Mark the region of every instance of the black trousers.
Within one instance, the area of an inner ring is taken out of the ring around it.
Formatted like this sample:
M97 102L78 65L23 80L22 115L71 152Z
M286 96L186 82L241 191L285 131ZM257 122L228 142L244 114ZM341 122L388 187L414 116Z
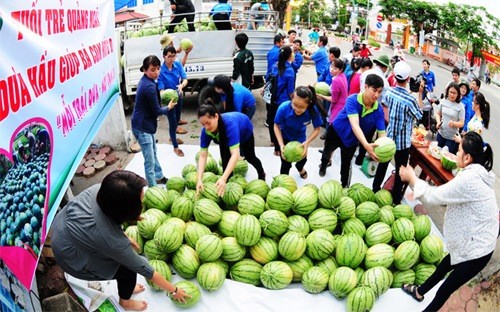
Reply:
M336 149L340 147L341 153L341 167L340 171L341 179L341 183L344 188L350 186L351 172L351 167L352 159L357 147L356 145L352 147L346 147L331 124L327 127L327 131L325 139L324 148L321 160L321 168L326 169L332 154Z
M229 15L226 13L217 13L212 16L212 18L217 29L218 30L232 30L232 28Z
M118 292L120 299L129 300L135 288L137 281L137 275L138 274L121 265L113 277L113 279L116 279L117 281Z
M240 149L245 156L245 158L256 170L258 174L259 179L265 179L265 173L261 161L257 157L255 153L255 142L253 134L251 138L244 142L240 142ZM223 170L227 168L228 163L231 156L230 149L219 144Z
M446 276L447 273L451 271L449 275L438 290L434 299L423 311L438 311L455 291L476 275L487 265L493 254L493 251L491 253L482 257L453 265L451 265L451 259L449 254L441 261L436 270L418 289L419 294L424 295Z
M274 150L276 151L280 151L280 148L275 135L274 130L274 121L276 114L279 105L272 105L266 104L267 113L267 117L266 121L268 125L269 133L271 142L274 144Z
M285 160L281 157L281 163L280 174L289 174L289 172L292 166L292 163ZM296 162L295 166L299 173L302 171L307 161L307 157L305 157L298 162ZM284 144L286 145L289 141L284 139Z
M394 158L395 162L395 180L393 190L391 191L393 199L393 204L400 204L403 196L403 192L404 184L401 179L399 175L399 170L401 166L405 166L408 164L409 156L409 149L402 150L396 151ZM376 192L381 189L381 186L384 181L389 162L384 163L379 163L377 169L372 186L373 191Z
M185 15L185 13L190 13L190 11L186 10L177 10L175 15L174 16L174 17L169 24L168 33L173 33L174 31L175 26L179 23L185 18L188 25L188 29L190 33L195 31L194 22L195 14L189 14ZM178 14L183 14L181 15L176 15Z
M361 145L363 144L358 144L358 154L356 158L356 164L361 165L363 162L364 158L366 154L366 149ZM372 142L376 130L374 128L374 130L368 133L365 137L368 142Z

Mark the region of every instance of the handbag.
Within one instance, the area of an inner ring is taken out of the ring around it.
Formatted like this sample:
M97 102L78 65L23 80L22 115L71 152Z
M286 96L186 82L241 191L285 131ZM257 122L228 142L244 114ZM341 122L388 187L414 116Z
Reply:
M396 172L394 169L391 174L384 183L383 188L384 189L390 191L392 191L393 190L396 176Z

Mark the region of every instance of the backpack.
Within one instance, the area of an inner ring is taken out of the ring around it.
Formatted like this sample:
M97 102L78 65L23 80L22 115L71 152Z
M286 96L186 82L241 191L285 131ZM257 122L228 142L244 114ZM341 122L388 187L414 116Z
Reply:
M265 84L262 93L262 97L265 103L269 105L276 105L277 98L278 92L278 80L277 76L273 75L270 75Z

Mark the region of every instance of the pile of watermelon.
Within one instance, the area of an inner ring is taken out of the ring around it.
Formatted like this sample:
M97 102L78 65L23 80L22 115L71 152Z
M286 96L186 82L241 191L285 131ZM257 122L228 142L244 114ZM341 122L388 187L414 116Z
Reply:
M287 175L279 175L273 178L271 185L261 180L247 181L243 176L235 175L229 179L224 196L217 196L215 184L222 169L209 155L210 169L203 176L204 190L197 199L195 191L197 173L195 164L186 165L182 171L183 177L171 177L166 189L154 187L148 189L144 198L144 219L135 226L129 226L125 231L140 244L142 252L168 280L171 276L166 264L173 266L178 275L186 279L196 278L200 287L207 291L218 291L227 278L273 290L282 289L293 283L301 283L304 290L313 294L328 290L339 300L346 297L346 311L370 311L377 298L390 288L399 288L404 283L421 285L432 273L445 254L443 243L439 237L431 234L431 220L425 215L416 216L411 207L404 205L393 206L390 192L383 190L375 193L360 183L353 184L349 189L343 189L338 181L331 180L319 186L309 184L299 187L294 179ZM192 297L187 305L192 306L200 299L200 290L191 282L187 287Z

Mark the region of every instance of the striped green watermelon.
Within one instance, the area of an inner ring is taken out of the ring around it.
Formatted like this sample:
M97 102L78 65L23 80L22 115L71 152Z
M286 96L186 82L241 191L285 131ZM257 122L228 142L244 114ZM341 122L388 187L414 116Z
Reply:
M166 220L163 224L168 224L176 227L180 229L183 236L184 236L185 231L186 227L186 221L185 223L182 219L175 217L170 217L170 218Z
M234 225L234 234L236 239L240 245L247 246L251 246L257 243L261 236L261 229L259 221L255 216L247 214L240 216L237 220Z
M335 243L333 234L329 231L325 229L316 229L311 232L306 238L306 254L314 260L322 260L328 258L335 248Z
M451 171L456 168L456 155L453 154L448 152L442 152L441 155L441 163L444 169L448 171Z
M360 282L361 284L362 277L365 271L361 266L359 266L354 269L354 270L357 276L358 285Z
M362 312L369 311L373 308L376 298L375 294L371 288L366 286L355 287L347 296L346 307L347 312Z
M196 222L198 222L208 226L213 225L219 222L222 216L222 210L215 201L205 198L200 198L194 205L193 212Z
M283 153L283 157L286 161L291 162L298 162L303 159L304 151L305 151L304 147L301 142L297 141L290 141L284 146Z
M384 267L378 266L371 268L367 269L362 276L360 284L363 286L368 286L374 291L376 299L377 298L384 293L389 289L391 285L393 280L393 276L391 271Z
M171 213L172 217L176 217L186 222L190 220L193 216L194 210L194 204L191 200L186 197L181 196L174 200L174 201L171 208Z
M340 203L342 195L342 186L339 181L331 180L322 184L319 188L318 195L319 205L324 208L332 209L338 206Z
M131 225L133 226L128 226L124 231L127 236L135 241L139 247L139 248L140 249L135 251L139 254L142 254L143 252L144 244L144 240L142 236L140 234L136 225Z
M226 185L224 193L222 197L223 202L229 207L233 207L237 205L241 197L242 197L244 193L242 187L238 184L234 182L228 182Z
M182 175L183 179L186 179L187 174L190 172L197 172L197 167L195 165L191 164L188 164L184 166L182 170Z
M224 237L223 239L222 237L222 242L223 250L221 256L222 259L229 262L235 262L239 261L244 258L244 257L246 253L246 248L238 243L235 237Z
M383 206L380 210L380 216L379 221L388 224L389 226L393 226L392 225L395 220L394 214L392 212L392 207L388 206Z
M306 291L310 293L315 294L319 293L326 289L328 285L329 280L329 276L328 272L324 269L320 267L315 266L310 268L303 274L302 279L302 286Z
M205 172L209 171L210 172L214 172L212 173L218 174L218 165L216 160L212 157L207 157L207 160L205 166Z
M391 192L385 189L381 189L375 193L375 202L381 207L388 205L392 205L393 204L393 200Z
M149 260L149 264L153 267L154 271L157 272L168 281L170 282L172 277L172 274L170 268L166 262L161 260ZM147 282L152 288L159 291L163 289L161 288L155 284L149 279L148 278Z
M365 234L365 241L368 247L370 247L376 244L383 243L389 243L392 239L392 231L390 226L385 223L381 222L376 222L368 227Z
M312 183L309 183L302 186L307 187L308 187L313 189L317 194L319 190L319 189L316 185Z
M234 225L236 221L241 215L239 212L228 210L222 212L222 214L221 219L217 225L220 233L225 236L234 236Z
M287 218L288 220L288 231L294 231L306 236L309 234L310 230L309 224L307 220L302 216L298 215L292 215Z
M410 284L410 285L415 283L415 272L411 269L407 269L409 270L405 270L401 271L397 270L393 272L393 282L391 286L391 288L401 288L403 284Z
M415 273L415 284L420 286L421 285L435 272L436 268L436 266L431 264L425 263L420 263L416 265L414 269Z
M192 171L187 173L185 179L186 187L189 189L195 190L198 180L198 174L196 171Z
M316 208L318 203L318 196L316 191L311 188L307 187L299 187L293 194L293 204L292 209L296 214L303 215L308 215L313 212Z
M171 253L175 251L182 245L183 241L183 234L180 228L164 222L157 230L154 235L154 239L159 247L166 253Z
M366 232L366 227L364 223L360 220L357 218L352 218L347 220L343 223L342 230L342 234L345 234L354 233L360 236L360 237L364 237Z
M184 239L185 241L190 247L195 248L197 242L200 237L204 235L209 234L211 233L210 229L205 225L194 221L190 221L186 223L186 227L184 235Z
M266 237L261 237L256 244L250 247L249 250L252 258L261 264L266 264L272 261L277 260L278 256L278 246L277 242L270 238Z
M279 175L274 177L271 184L271 189L273 189L277 187L283 187L287 189L292 193L297 189L297 184L294 178L286 174L281 174Z
M230 266L228 262L220 258L215 261L211 263L215 263L221 266L224 270L224 276L227 276L229 274Z
M373 191L369 188L360 183L355 183L347 190L348 194L349 197L354 200L354 201L356 205L357 206L362 203L368 201L372 201L373 203L375 195Z
M159 218L156 215L143 213L142 215L141 213L142 220L138 221L137 224L137 228L141 236L147 239L152 239L156 230L159 228L163 221Z
M285 261L290 267L291 268L293 273L293 277L292 281L295 282L299 282L302 280L302 276L305 271L314 265L313 261L306 255L304 253L299 259L292 261Z
M293 205L293 197L292 193L287 189L283 187L275 187L270 190L266 198L266 202L270 208L284 212L286 215L290 211Z
M420 245L420 255L422 259L426 262L431 264L436 262L440 260L444 251L444 244L442 240L436 235L431 235L426 236L421 242Z
M306 249L306 238L301 234L297 232L288 232L283 235L280 239L278 245L278 250L280 255L285 259L289 261L294 261L301 257L304 253Z
M154 217L155 218L159 219L161 223L165 222L169 217L166 213L159 209L155 208L152 208L147 210L142 214L146 215L150 215Z
M216 183L220 177L214 173L209 171L208 172L204 172L202 176L202 181L204 184L209 182L214 183Z
M238 184L243 188L241 189L246 189L246 188L248 184L247 180L242 176L237 174L233 174L229 179L228 182L234 182Z
M393 237L393 241L396 243L401 243L408 240L412 240L414 239L414 235L415 233L413 223L408 219L403 217L394 221L394 222L391 228L392 230Z
M145 209L156 208L162 210L166 210L166 207L165 209L167 199L165 190L159 187L155 186L156 187L149 187L144 194L143 200L143 204Z
M258 217L264 212L265 206L265 202L263 198L256 194L244 194L240 199L237 205L238 207L238 211L242 214L250 214L255 216Z
M238 160L233 171L233 173L245 177L248 171L248 162L245 160L239 159L241 160Z
M354 268L361 264L365 256L367 248L362 238L359 235L352 233L341 235L341 237L337 240L337 245L335 251L335 255L337 262L340 266L347 266L351 268Z
M166 192L166 196L167 200L165 203L165 210L163 211L167 212L170 210L172 205L175 200L176 199L182 195L177 192L178 191L172 190L167 190ZM185 191L184 194L186 193Z
M375 202L367 201L358 205L355 210L356 218L360 219L366 226L369 226L374 223L378 221L379 221L380 215L380 208Z
M181 194L184 192L185 188L185 182L183 178L174 176L169 178L166 184L167 190L174 190L180 193Z
M188 296L185 302L181 302L176 300L171 297L170 297L172 301L177 307L184 308L190 308L197 304L199 302L201 295L201 293L197 285L190 281L180 281L173 286L175 286L179 289L182 289Z
M263 266L254 260L252 259L244 259L237 262L231 267L230 272L230 276L232 280L248 284L257 286L261 283L260 276Z
M423 239L428 235L430 234L431 230L431 222L430 218L426 215L418 215L420 216L415 216L412 220L413 226L414 224L415 235L415 239L420 242Z
M414 216L413 209L409 206L405 204L400 204L393 207L392 211L396 220L403 217L409 219L410 221L413 217Z
M396 146L395 141L388 137L380 137L374 142L377 146L374 149L375 154L379 157L379 162L384 163L389 162L394 156L396 152Z
M293 272L291 268L285 262L281 261L273 261L266 264L262 269L260 273L260 278L262 283L265 288L274 290L283 289L289 285L292 281L293 277Z
M347 196L342 196L340 200L340 203L335 209L337 213L340 220L346 220L351 218L355 216L355 210L356 206L354 200Z
M395 251L393 247L389 245L384 243L380 243L369 247L367 251L365 256L364 263L366 268L371 268L375 267L380 266L387 268L391 266L394 260L394 255Z
M321 268L325 269L328 273L330 275L339 267L334 257L332 256L331 256L323 260L317 261L316 260L315 266L321 267Z
M172 260L172 264L177 272L180 276L187 279L195 277L198 269L201 264L198 255L195 250L191 247L187 245L181 245L178 250L173 253Z
M329 232L333 232L337 226L338 219L335 211L331 209L321 208L317 209L309 215L308 220L309 226L311 230L321 229L325 229L329 231Z
M144 247L143 254L150 260L161 260L166 261L168 257L168 254L163 251L152 238L151 240L146 241L145 245L144 243Z
M403 271L411 268L418 262L420 253L420 248L418 244L414 241L408 240L410 241L405 241L398 246L394 254L394 264L397 269Z
M222 201L218 194L218 190L214 182L207 182L203 184L203 189L200 193L203 199L204 198L209 199L213 201L219 205Z
M226 275L224 269L221 265L214 262L208 262L202 264L197 271L196 278L199 284L204 290L209 291L216 291L222 287L224 283Z
M356 287L357 283L357 276L355 272L352 268L348 267L342 266L333 271L330 276L328 286L329 290L337 299L341 299L345 297Z
M203 262L209 262L217 260L221 255L223 251L223 246L222 242L220 238L214 234L208 234L200 237L197 242L195 248L200 260Z
M263 180L257 179L248 183L247 187L244 190L246 195L247 194L256 194L260 196L265 200L270 190L270 189L269 185Z
M263 235L273 238L277 237L281 235L287 231L289 224L288 220L285 214L278 210L267 210L260 215L259 220Z

